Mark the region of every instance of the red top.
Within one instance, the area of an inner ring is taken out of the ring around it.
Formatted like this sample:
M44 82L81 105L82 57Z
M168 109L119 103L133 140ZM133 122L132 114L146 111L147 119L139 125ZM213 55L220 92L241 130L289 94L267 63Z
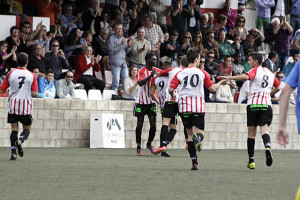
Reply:
M83 53L81 54L77 57L75 68L75 78L77 82L78 80L81 76L82 76L85 71L86 71L91 67L93 67L93 71L97 71L96 72L100 71L100 65L98 62L97 64L94 58L94 63L96 64L92 65L92 63L91 63L87 65L87 63L84 53Z
M55 24L55 12L57 12L61 13L61 8L53 1L52 0L50 4L48 4L44 1L46 0L39 0L38 2L39 16L44 17L49 17L50 19L50 26L56 25Z

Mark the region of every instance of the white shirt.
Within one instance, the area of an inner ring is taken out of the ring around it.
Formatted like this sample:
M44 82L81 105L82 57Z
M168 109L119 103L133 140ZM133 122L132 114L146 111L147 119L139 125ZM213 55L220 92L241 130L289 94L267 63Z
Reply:
M93 67L91 67L82 74L84 75L89 75L93 76ZM85 56L87 63L88 66L91 62L92 57L89 58Z
M247 99L247 91L249 94L249 85L250 81L248 80L246 81L245 81L240 90L238 101L239 104L243 103L241 102Z

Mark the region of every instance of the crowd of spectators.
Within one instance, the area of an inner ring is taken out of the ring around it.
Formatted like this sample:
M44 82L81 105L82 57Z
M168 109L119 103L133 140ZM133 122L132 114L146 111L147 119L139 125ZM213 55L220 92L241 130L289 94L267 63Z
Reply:
M238 75L249 71L250 67L247 62L249 53L261 50L267 45L271 51L262 65L278 75L287 76L299 58L300 44L300 0L255 0L256 10L256 26L248 30L245 28L246 18L242 15L248 2L247 0L238 0L238 10L232 9L232 0L224 0L224 7L217 15L211 12L201 13L201 6L205 0L172 0L170 6L166 6L161 0L106 0L102 6L99 0L42 0L38 1L30 0L23 0L23 15L20 27L14 26L10 28L10 36L0 42L0 84L11 68L17 67L16 60L16 55L21 52L25 52L30 56L27 68L38 76L39 92L38 98L75 98L74 87L75 83L82 83L86 91L94 88L103 92L106 86L106 80L105 71L111 70L112 76L112 89L117 94L122 94L127 99L134 99L137 92L136 75L139 69L146 65L145 56L150 51L159 59L166 56L172 59L173 67L182 67L182 59L191 47L199 48L201 56L200 68L210 73L212 81L217 81L216 77L222 75ZM226 82L215 95L211 94L211 101L224 102L233 102L235 93L243 86L244 82ZM37 27L32 27L26 16L41 16L50 18L50 31L43 23L38 23ZM0 2L0 14L15 14L10 6L11 0ZM102 75L101 80L96 77L94 73L100 71ZM291 55L294 61L286 63Z

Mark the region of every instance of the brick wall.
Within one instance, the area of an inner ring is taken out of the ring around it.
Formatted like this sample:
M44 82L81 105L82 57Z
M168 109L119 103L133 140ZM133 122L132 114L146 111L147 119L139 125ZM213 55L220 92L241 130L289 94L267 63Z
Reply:
M90 114L97 113L116 113L124 115L125 129L125 142L126 148L136 148L135 137L136 118L132 114L134 102L130 101L91 101L46 99L34 99L33 122L32 129L29 140L23 146L36 147L89 147ZM203 148L208 149L246 149L247 134L246 119L246 105L232 104L218 104L208 103L206 106L205 129L205 138ZM7 113L7 98L0 98L0 147L9 147L10 125L6 123ZM290 143L286 149L300 149L300 135L297 134L297 125L294 106L290 106L288 117L288 131L290 134ZM279 109L278 105L273 105L273 122L270 129L271 140L273 149L277 149L281 148L276 142L276 134L279 117ZM178 121L178 132L173 141L168 148L178 148L183 149L185 145L181 120ZM142 138L144 148L148 137L149 123L146 116L144 124ZM159 134L161 126L161 117L159 113L157 120L157 132L153 146L157 147L159 144ZM262 149L263 145L261 137L257 135L256 149Z

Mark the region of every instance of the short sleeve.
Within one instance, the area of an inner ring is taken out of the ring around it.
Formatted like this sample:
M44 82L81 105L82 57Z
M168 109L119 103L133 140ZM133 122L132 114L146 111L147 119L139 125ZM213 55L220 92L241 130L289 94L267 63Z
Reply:
M255 77L257 72L258 67L257 67L253 69L252 69L248 72L245 73L249 76L250 81L251 79L252 81Z

